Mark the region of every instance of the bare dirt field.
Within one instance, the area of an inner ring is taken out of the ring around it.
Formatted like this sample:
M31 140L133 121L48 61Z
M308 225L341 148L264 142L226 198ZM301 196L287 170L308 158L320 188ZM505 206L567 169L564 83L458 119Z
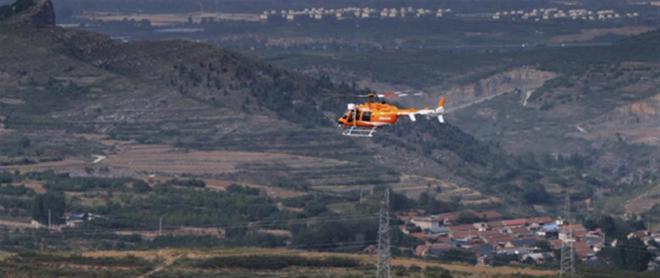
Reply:
M490 196L486 196L477 191L466 186L462 186L453 182L438 179L430 177L413 176L409 175L403 175L401 178L401 184L395 188L396 191L403 193L412 198L418 198L421 193L429 191L432 193L440 191L436 194L444 201L449 201L457 199L463 204L468 205L491 204L501 202L498 198Z
M261 164L283 167L291 171L340 166L344 165L348 162L338 160L280 153L232 151L192 151L165 145L147 145L124 141L109 140L94 134L80 134L76 136L102 143L115 149L113 153L95 155L91 157L70 157L60 161L45 162L33 164L0 166L0 170L11 171L17 170L24 172L53 170L57 172L68 173L74 176L87 176L132 177L155 181L163 181L169 178L187 174L204 177L208 188L218 190L224 190L230 185L235 183L264 190L269 196L280 198L287 198L301 196L303 192L277 187L259 184L245 180L229 180L210 178L219 175L228 175L240 172L243 166ZM38 192L44 192L43 184L33 181L29 181L24 185Z
M29 188L33 190L37 193L42 193L46 192L46 188L45 190L44 185L42 182L31 180L27 180L21 183L21 184L25 186L27 188Z
M635 198L628 201L624 206L626 213L633 215L640 215L652 209L656 205L660 204L660 185L659 185L647 191L643 194Z
M120 176L126 175L131 176L147 174L188 174L199 175L230 174L239 171L240 165L255 163L281 164L293 169L300 168L305 168L313 165L321 167L326 166L343 165L343 161L277 153L230 151L190 151L163 145L152 145L131 144L123 145L117 153L106 155L104 159L92 165L98 167L107 167L111 173ZM25 165L1 166L0 170L41 171L46 170L77 172L92 164L95 158L68 158L61 161L47 162Z
M8 227L12 228L23 229L31 229L35 227L30 223L28 222L15 221L7 220L0 220L0 226Z

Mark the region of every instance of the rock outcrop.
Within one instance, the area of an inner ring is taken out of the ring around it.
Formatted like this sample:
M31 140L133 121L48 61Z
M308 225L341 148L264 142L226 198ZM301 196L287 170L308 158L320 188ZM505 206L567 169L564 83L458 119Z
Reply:
M56 19L53 4L50 0L17 0L15 3L7 6L0 7L0 19L2 24L19 25L28 25L40 27L47 26L54 26Z
M524 93L530 93L542 86L545 82L558 76L558 74L529 67L523 67L496 74L467 85L451 87L447 89L443 88L431 88L426 91L435 91L451 100L452 105L449 109L453 111L462 109L481 102L486 101L500 95L516 91L520 91Z

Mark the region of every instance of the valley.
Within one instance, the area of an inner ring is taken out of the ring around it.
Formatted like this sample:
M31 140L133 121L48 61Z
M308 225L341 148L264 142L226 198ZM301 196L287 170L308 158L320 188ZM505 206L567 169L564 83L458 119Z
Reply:
M194 8L169 0L129 3L123 0L103 0L94 4L71 0L18 0L0 9L0 276L21 276L142 277L288 276L349 277L373 275L383 226L389 229L392 275L407 277L556 277L568 238L573 239L579 274L585 277L620 276L651 277L660 266L657 253L660 170L660 37L648 3L585 0L569 3L512 1L506 5L490 0L475 8L459 0L445 1L454 15L400 19L365 18L252 22L241 16L273 9L290 9L330 3L340 9L358 0L264 3L225 1L225 17L197 21L160 15L200 15ZM393 90L421 92L418 96L395 99L392 103L404 107L435 107L441 95L447 98L446 124L420 116L416 123L404 117L397 124L378 129L373 139L345 137L336 123L348 103L364 101L354 96ZM616 10L624 19L523 21L493 18L495 11L541 9L555 15L554 4L566 9ZM395 5L398 1L366 2L362 6ZM621 256L635 257L635 263L621 264ZM118 2L125 11L111 11ZM416 0L418 5L437 5Z

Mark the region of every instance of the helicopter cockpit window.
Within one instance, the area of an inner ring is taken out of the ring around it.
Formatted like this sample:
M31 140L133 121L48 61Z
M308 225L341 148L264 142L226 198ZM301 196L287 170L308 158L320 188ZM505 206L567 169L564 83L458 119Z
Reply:
M348 119L348 122L353 122L353 115L354 111L352 110L350 110L345 117L349 118Z
M369 111L365 111L364 113L363 111L362 117L362 121L367 121L367 122L371 120L371 112Z
M352 110L349 115L349 122L352 122L354 119L355 117L355 120L359 120L359 119L361 112L360 110Z

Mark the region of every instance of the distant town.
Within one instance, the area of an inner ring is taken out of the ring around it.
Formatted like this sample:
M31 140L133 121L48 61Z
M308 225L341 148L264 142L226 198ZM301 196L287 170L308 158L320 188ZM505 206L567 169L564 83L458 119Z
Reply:
M367 7L362 8L358 7L348 7L336 9L314 8L308 8L301 10L284 10L278 11L274 10L268 11L264 11L258 18L263 21L282 19L289 21L294 21L304 19L309 19L320 20L330 18L340 20L353 18L358 19L381 18L411 18L434 17L441 17L452 14L452 10L448 8L445 9L441 8L434 10L429 9L408 7L375 9Z
M492 15L493 20L514 20L530 21L553 20L588 20L592 21L597 20L612 20L624 18L635 18L639 17L639 13L635 12L631 12L622 14L613 10L598 10L576 9L564 10L557 8L541 8L527 11L519 10L499 11Z
M320 20L329 18L338 20L349 19L368 19L373 18L390 19L441 18L446 16L469 17L481 16L485 18L489 17L493 20L519 20L526 21L559 20L567 19L574 20L610 20L640 17L637 12L622 13L612 10L598 10L576 9L564 10L557 8L544 8L534 9L527 11L521 10L497 11L492 14L454 14L450 8L439 8L432 10L431 9L408 7L375 9L367 7L362 8L356 7L349 7L337 9L313 8L308 8L301 10L285 10L277 11L275 10L265 11L258 17L262 21L285 19L290 22L298 20L307 19Z
M326 8L320 7L297 10L292 9L286 10L266 10L261 13L230 13L218 11L205 11L171 14L105 12L84 12L79 19L104 22L117 21L131 21L148 23L153 26L170 26L182 24L196 24L229 21L260 22L264 23L275 22L291 22L333 20L350 20L388 19L409 20L451 18L493 21L528 22L553 21L592 21L596 22L630 20L640 17L639 12L621 12L611 9L602 10L572 9L567 10L554 7L548 8L537 8L529 10L514 9L498 11L487 13L456 13L450 8L439 7L435 9L410 7L373 8L367 7Z

